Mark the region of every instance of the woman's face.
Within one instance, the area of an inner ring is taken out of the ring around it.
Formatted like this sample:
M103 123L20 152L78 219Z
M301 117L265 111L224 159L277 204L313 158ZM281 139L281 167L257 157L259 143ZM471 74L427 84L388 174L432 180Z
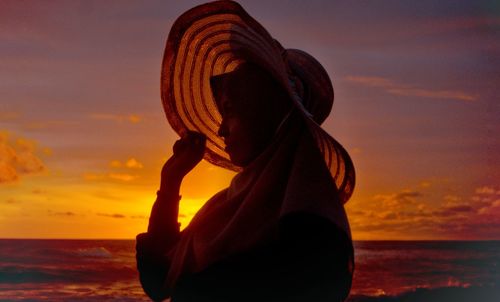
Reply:
M276 90L275 83L262 75L261 71L250 67L246 68L239 68L232 72L217 77L212 83L212 88L217 105L222 117L222 121L218 133L224 140L226 146L225 150L229 155L231 160L235 165L244 167L254 160L266 147L270 142L279 123L284 115L275 110L275 104L281 100L275 99L281 97L272 90Z

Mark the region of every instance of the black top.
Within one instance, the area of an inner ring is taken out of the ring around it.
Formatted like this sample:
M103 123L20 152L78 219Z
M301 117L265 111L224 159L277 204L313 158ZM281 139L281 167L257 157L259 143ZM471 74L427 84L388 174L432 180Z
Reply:
M278 241L235 255L215 263L198 273L181 276L175 288L164 288L164 283L169 267L168 259L165 260L164 251L175 242L180 234L171 234L168 240L158 241L149 233L142 233L137 236L136 254L141 283L145 292L152 300L159 301L170 297L172 302L201 301L207 302L212 301L222 302L231 301L239 302L252 301L288 301L316 302L325 301L345 301L350 290L354 265L352 243L345 232L325 218L309 213L300 212L288 215L280 220Z

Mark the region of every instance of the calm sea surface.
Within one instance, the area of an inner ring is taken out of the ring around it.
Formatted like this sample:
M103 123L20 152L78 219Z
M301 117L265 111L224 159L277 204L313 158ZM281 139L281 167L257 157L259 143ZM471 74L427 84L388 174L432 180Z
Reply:
M429 301L440 295L435 301L443 301L441 297L460 297L456 301L500 301L499 283L500 279L500 241L461 242L437 241L359 241L355 243L356 261L355 279L351 293L351 301ZM135 242L131 240L0 240L0 301L149 301L142 291L135 267Z

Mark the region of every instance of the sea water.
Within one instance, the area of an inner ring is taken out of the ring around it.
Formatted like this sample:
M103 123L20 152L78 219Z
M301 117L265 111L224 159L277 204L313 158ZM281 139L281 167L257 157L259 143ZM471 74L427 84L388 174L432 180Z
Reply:
M456 301L500 301L499 281L500 241L356 241L355 246L356 265L350 301L447 301L450 296ZM24 240L2 239L0 243L0 301L150 301L143 292L138 279L135 260L135 242L131 240Z

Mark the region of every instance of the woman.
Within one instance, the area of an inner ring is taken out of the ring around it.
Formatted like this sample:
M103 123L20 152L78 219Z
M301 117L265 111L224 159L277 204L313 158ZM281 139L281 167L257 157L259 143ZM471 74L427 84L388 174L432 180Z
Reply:
M141 282L146 293L155 301L170 297L174 302L187 301L343 301L349 293L353 270L353 253L349 227L343 206L352 192L355 177L352 164L345 150L318 125L328 116L333 100L333 91L327 74L318 62L304 52L284 49L252 18L237 4L231 1L218 1L196 7L182 15L173 26L168 39L164 59L162 79L163 100L169 122L182 137L174 146L174 154L163 167L160 189L151 213L148 232L137 236L137 261ZM187 227L180 233L177 223L179 188L183 178L202 158L221 166L239 171L228 188L214 195L198 212Z

